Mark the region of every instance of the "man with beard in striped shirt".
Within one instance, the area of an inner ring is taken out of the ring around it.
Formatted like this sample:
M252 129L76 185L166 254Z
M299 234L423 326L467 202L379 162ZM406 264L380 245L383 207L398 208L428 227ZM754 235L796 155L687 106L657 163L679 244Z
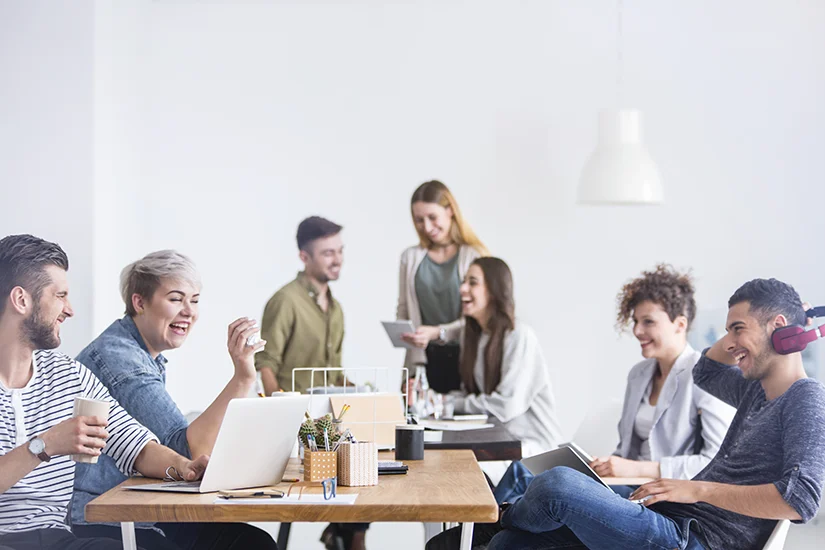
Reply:
M64 522L72 493L75 467L70 454L109 455L125 475L143 474L148 477L163 478L171 465L188 481L201 477L208 461L206 455L191 461L158 443L156 437L133 419L114 401L99 380L81 364L53 350L60 344L60 324L74 314L69 301L67 280L68 258L60 246L29 235L13 235L0 240L0 549L97 550L120 549L121 542L110 539L76 539ZM108 419L95 417L72 417L74 397L112 401Z

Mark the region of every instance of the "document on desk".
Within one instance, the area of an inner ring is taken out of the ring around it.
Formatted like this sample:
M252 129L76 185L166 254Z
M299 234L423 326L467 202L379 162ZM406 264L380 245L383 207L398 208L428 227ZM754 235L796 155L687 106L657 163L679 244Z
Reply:
M338 494L334 498L326 500L322 494L304 494L300 496L295 495L285 496L281 498L232 498L228 499L220 497L216 498L213 504L225 504L230 505L234 504L275 505L311 505L315 504L330 505L350 505L354 504L359 494Z
M440 443L443 439L443 431L424 430L424 443L431 442L436 442Z
M445 431L467 431L485 429L494 427L494 425L490 423L478 424L480 423L457 422L445 421L423 420L419 420L418 424L423 426L427 429Z

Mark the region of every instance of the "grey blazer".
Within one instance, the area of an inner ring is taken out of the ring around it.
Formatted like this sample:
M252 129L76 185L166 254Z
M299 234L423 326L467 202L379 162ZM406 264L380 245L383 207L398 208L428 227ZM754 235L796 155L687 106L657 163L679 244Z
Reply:
M690 479L700 472L710 461L718 451L735 414L735 409L696 386L693 381L692 369L702 355L688 344L677 360L662 389L655 409L654 422L649 441L652 460L660 463L661 476L665 478ZM657 366L656 359L647 359L635 365L629 373L622 415L618 426L619 444L614 454L630 459L637 459L640 451L641 441L635 433L634 426L638 409ZM701 435L705 442L699 454L693 454L699 410L701 413Z

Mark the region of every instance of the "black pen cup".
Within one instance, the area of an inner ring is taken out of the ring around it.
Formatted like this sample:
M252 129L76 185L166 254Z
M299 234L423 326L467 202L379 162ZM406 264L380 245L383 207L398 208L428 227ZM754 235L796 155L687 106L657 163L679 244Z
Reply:
M424 460L424 426L406 424L396 426L395 437L395 456L396 460Z

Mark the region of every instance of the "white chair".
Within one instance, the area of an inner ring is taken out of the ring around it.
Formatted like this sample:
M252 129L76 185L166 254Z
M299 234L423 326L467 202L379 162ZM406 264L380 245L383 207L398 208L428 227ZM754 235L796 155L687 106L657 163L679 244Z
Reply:
M782 520L777 522L776 526L768 540L761 550L783 550L785 542L789 530L790 524L790 520Z

